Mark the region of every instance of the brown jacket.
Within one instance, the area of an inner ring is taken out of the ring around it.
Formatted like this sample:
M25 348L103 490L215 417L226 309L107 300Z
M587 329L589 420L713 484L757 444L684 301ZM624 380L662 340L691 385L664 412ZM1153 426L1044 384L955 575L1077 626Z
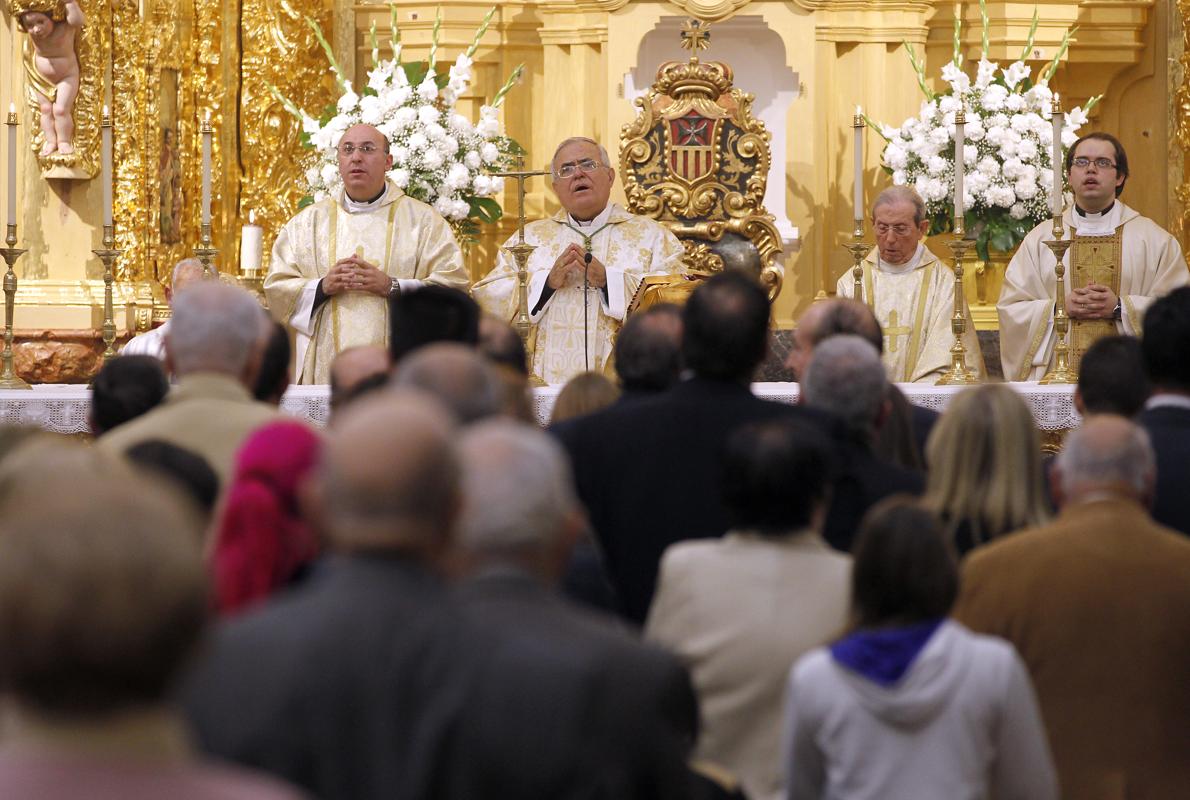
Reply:
M1051 525L1013 535L973 552L964 563L962 588L955 617L973 630L1002 637L1014 643L1033 679L1059 774L1063 797L1073 800L1153 800L1185 796L1190 789L1190 540L1156 524L1139 504L1125 499L1107 499L1068 506Z

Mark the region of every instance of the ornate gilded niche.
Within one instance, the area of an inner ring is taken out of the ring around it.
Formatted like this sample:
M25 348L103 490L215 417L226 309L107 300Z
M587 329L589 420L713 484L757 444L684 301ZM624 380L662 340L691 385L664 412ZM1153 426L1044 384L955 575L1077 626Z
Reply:
M740 269L755 275L773 299L780 290L784 270L776 262L781 250L781 237L763 203L770 163L769 134L763 123L752 115L753 96L734 87L731 67L720 62L701 63L695 53L706 45L707 29L694 21L683 28L683 45L694 52L688 62L664 62L647 95L634 101L640 110L636 119L622 129L620 162L629 210L658 220L676 234L686 248L686 265L691 274L704 277L724 269Z

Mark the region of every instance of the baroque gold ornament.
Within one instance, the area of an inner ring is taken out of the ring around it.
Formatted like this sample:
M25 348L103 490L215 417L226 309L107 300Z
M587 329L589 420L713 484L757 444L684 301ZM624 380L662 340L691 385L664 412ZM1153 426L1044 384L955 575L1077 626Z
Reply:
M774 217L765 210L763 203L770 163L769 133L751 111L753 96L734 87L731 67L721 62L702 63L696 53L708 45L709 34L707 25L692 19L682 28L683 46L693 53L687 62L664 62L648 94L634 102L640 110L636 119L622 129L620 161L629 211L654 218L669 228L685 245L688 272L703 275L729 267L750 271L774 298L783 281L783 268L776 262L782 248Z

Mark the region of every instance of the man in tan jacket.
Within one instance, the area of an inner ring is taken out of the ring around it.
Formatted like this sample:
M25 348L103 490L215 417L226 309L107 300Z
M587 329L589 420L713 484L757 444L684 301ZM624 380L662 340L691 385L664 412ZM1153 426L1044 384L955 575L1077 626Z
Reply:
M1094 416L1070 436L1056 463L1056 495L1061 511L1057 519L1044 527L1011 535L976 551L965 561L956 618L975 631L1001 636L1014 644L1030 671L1058 769L1063 797L1081 800L1130 800L1182 797L1190 786L1190 762L1186 750L1190 737L1190 541L1153 522L1148 511L1155 478L1154 456L1146 433L1123 417Z
M204 457L219 477L221 489L227 486L233 472L235 454L246 437L265 423L284 417L274 407L254 400L250 392L260 360L267 320L255 299L245 291L216 281L204 282L186 288L175 297L170 327L165 339L167 369L175 375L178 382L159 406L103 435L96 443L111 452L122 453L133 445L152 439L164 440Z

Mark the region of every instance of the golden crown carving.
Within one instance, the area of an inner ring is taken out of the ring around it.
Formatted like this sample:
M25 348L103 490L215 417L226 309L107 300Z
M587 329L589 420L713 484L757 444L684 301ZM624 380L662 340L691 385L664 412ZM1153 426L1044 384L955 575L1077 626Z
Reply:
M660 94L670 96L693 94L705 94L712 102L721 95L730 91L733 83L733 73L729 66L720 62L701 63L695 56L688 62L667 62L659 68L654 88Z
M65 20L65 8L61 0L10 0L9 6L10 14L17 19L19 27L24 30L23 25L20 21L20 16L26 13L41 13L46 15L56 22Z

